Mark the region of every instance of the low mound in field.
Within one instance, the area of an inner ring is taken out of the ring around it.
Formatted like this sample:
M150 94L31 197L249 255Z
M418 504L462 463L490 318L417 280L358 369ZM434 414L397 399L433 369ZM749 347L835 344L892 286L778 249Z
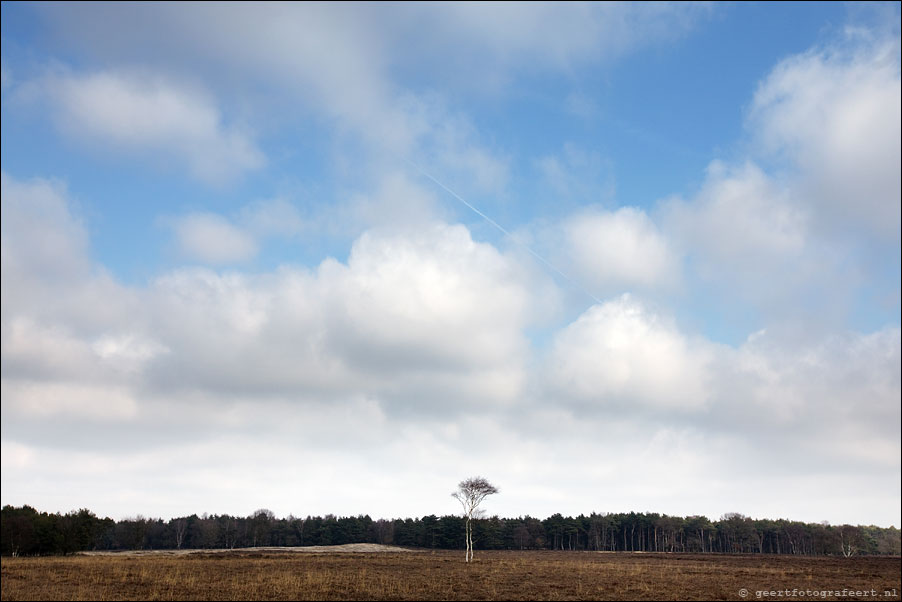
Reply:
M257 547L226 549L139 550L119 551L87 551L77 553L81 555L93 556L112 555L178 555L197 554L250 553L397 553L418 552L422 550L411 549L388 545L365 543L354 543L341 545L325 546L271 547Z

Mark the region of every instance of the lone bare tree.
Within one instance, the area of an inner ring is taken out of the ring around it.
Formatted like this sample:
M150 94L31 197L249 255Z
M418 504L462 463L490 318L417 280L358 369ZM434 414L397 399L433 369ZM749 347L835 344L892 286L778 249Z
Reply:
M466 562L470 562L473 558L472 520L478 516L478 507L487 496L500 492L497 488L482 477L473 477L462 481L458 485L458 490L450 495L461 503L466 521Z

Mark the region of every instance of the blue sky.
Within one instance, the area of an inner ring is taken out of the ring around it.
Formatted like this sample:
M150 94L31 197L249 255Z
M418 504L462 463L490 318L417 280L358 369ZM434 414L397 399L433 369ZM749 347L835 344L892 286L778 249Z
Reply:
M197 512L358 513L387 516L453 512L443 492L472 471L496 479L509 494L495 509L502 514L639 510L716 516L725 513L899 525L900 265L899 4L785 3L285 5L2 4L3 336L3 501L59 510L88 506L101 513L163 515ZM845 478L864 491L813 502L809 491ZM328 500L313 491L337 471L348 476ZM281 482L299 464L311 467L302 482ZM839 437L854 450L841 454L824 441ZM502 232L454 197L459 196L502 226ZM66 472L59 458L80 458L82 469ZM658 487L646 486L642 474L659 474ZM372 508L372 488L385 494Z

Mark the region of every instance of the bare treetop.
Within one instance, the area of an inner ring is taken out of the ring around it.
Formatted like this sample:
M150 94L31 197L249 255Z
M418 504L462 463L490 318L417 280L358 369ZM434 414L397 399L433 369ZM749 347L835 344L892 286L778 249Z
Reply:
M474 509L489 495L495 494L499 492L498 488L493 485L483 477L473 477L461 481L458 485L458 490L451 494L454 498L461 502L467 515L471 516Z

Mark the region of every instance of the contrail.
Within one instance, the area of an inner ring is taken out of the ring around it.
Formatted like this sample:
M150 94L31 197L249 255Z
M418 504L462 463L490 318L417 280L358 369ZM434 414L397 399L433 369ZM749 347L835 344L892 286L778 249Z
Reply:
M535 258L551 270L569 282L582 292L599 304L605 303L589 291L579 282L569 276L539 254L526 244L519 241L506 229L466 200L454 191L413 162L405 158L406 162L424 176L443 189L457 200L515 242L526 250Z

